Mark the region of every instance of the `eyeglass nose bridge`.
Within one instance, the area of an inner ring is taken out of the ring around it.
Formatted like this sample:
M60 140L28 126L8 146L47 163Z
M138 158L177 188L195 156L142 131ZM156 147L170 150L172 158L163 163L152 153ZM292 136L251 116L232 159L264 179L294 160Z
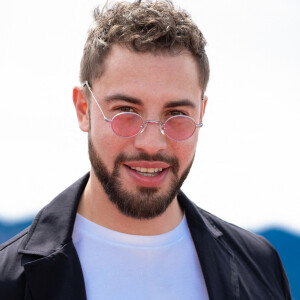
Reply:
M160 122L162 121L158 121L146 120L148 121L144 121L144 125L141 131L139 132L142 133L143 133L149 123L158 124L160 125L160 130L163 135L165 135L164 128L164 123Z

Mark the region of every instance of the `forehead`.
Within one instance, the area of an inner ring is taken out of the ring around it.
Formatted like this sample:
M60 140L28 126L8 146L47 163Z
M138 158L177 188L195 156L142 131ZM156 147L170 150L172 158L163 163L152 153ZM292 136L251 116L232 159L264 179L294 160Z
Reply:
M119 45L114 45L111 50L104 63L104 70L100 78L96 79L93 83L93 88L100 97L106 97L112 94L123 94L140 99L147 104L163 104L165 102L178 99L188 99L194 102L197 107L200 101L202 92L199 81L199 72L197 68L197 64L191 53L187 51L183 51L175 55L164 53L155 54L151 53L143 53L135 52Z

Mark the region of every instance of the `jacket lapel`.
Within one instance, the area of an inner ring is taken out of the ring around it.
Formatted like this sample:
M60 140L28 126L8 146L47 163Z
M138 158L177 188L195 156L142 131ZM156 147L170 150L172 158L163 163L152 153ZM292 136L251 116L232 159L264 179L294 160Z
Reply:
M209 220L197 206L193 203L181 192L178 194L178 199L185 212L188 224L200 262L205 280L210 300L236 300L240 299L239 292L238 274L237 267L235 260L229 249L223 241L222 237L223 235L221 231L217 229L215 225L211 224Z
M21 246L18 251L22 255L22 265L24 266L28 290L28 294L26 299L61 300L86 300L86 295L83 274L77 253L72 241L72 234L79 200L88 180L89 175L87 174L58 196L37 215L29 231L26 239Z
M86 297L84 281L80 264L77 254L72 242L70 242L54 253L39 259L34 259L30 262L26 262L24 266L29 290L31 295L30 299L57 300L86 300Z

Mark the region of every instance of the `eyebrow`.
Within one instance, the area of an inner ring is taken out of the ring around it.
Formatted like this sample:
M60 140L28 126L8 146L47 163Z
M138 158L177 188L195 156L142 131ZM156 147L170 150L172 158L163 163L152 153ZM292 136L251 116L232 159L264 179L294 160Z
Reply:
M143 104L141 100L137 98L132 97L122 94L115 94L108 96L103 99L107 102L111 102L121 100L134 104L137 104L143 106Z
M187 99L182 99L184 100L171 101L167 102L164 106L164 108L171 108L181 106L186 106L190 107L195 108L195 105L191 100Z
M130 103L139 105L143 106L143 102L140 99L125 95L126 94L114 94L104 98L104 99L106 102L110 102L122 100ZM176 100L167 102L164 106L164 108L170 108L182 106L186 106L190 107L195 108L195 105L191 100L187 99L183 99L181 100Z

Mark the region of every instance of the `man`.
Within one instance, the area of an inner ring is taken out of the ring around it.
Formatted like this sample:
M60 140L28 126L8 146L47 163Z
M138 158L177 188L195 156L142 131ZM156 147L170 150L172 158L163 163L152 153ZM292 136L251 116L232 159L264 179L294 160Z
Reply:
M186 12L175 8L170 1L160 1L154 2L117 3L110 8L95 11L95 22L89 33L81 64L80 78L82 86L73 88L73 98L80 129L88 133L89 155L91 163L91 171L59 195L39 213L30 227L0 247L0 299L90 299L256 299L291 299L287 279L277 252L266 240L223 221L197 207L179 189L188 174L194 158L198 137L207 101L205 91L209 76L209 66L204 47L206 42L202 34Z

